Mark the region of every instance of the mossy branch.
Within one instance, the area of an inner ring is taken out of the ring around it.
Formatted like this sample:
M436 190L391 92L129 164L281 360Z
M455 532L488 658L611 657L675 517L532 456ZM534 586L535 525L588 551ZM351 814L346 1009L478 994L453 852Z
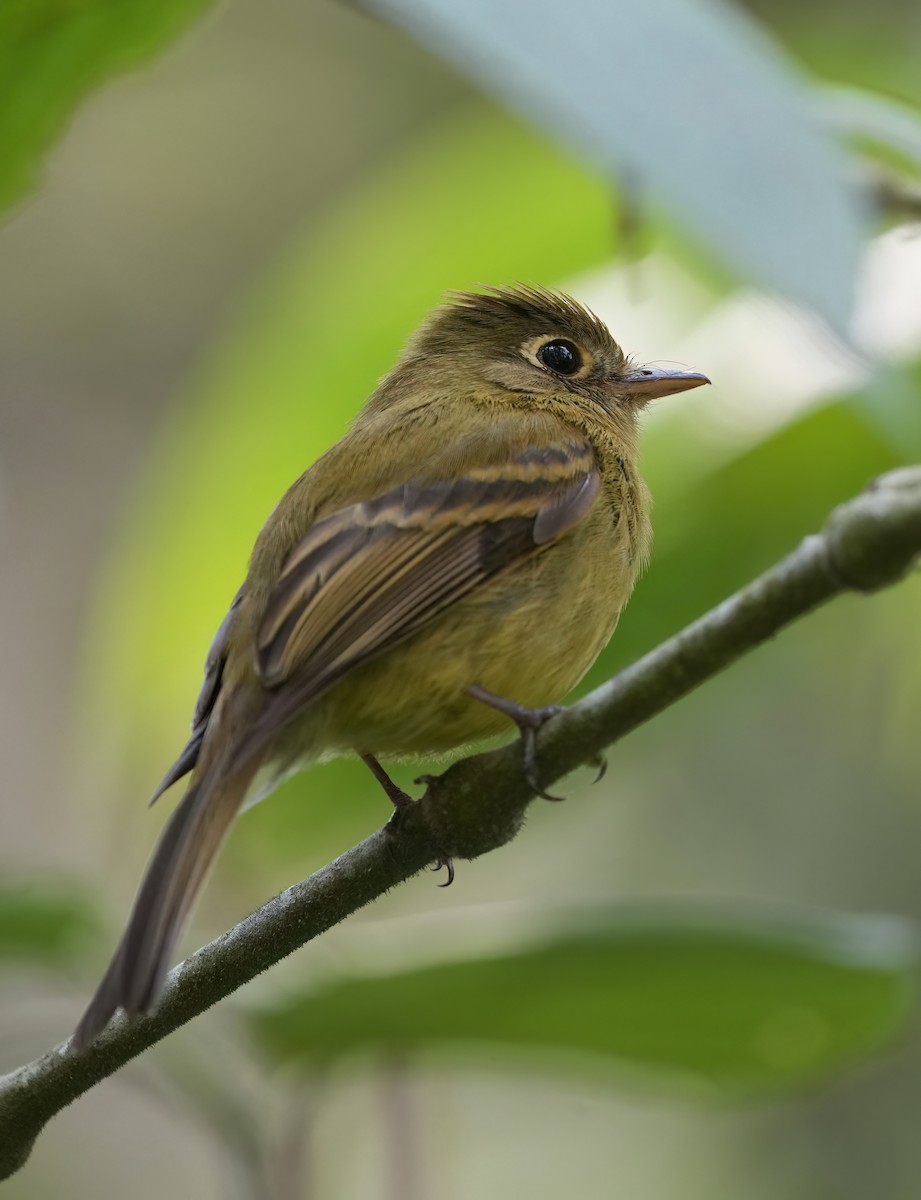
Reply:
M397 835L379 831L320 871L276 897L223 936L196 952L170 974L157 1013L131 1022L120 1015L90 1048L75 1056L65 1042L0 1080L0 1178L7 1178L26 1162L38 1133L54 1114L135 1056L386 891L413 876L443 853L470 859L502 846L516 834L533 795L522 775L518 748L514 745L464 759L430 782L424 799L407 811ZM788 557L545 726L537 741L542 779L548 785L587 761L798 618L843 591L874 591L903 579L921 553L921 467L911 467L879 477L863 494L834 510L821 534L810 536Z

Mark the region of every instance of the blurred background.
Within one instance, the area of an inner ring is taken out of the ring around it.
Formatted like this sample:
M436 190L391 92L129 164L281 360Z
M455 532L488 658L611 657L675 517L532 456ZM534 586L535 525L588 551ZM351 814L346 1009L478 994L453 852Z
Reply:
M667 21L653 43L631 5L570 4L572 25L543 24L544 6L505 6L485 34L473 3L457 29L441 4L382 3L371 13L325 0L222 0L149 60L91 90L0 227L0 784L0 1070L12 1070L69 1033L104 966L171 798L149 811L145 801L184 740L208 642L239 584L255 534L284 487L341 433L414 327L446 289L521 279L563 287L595 309L637 359L704 370L715 386L663 401L645 422L644 469L656 500L654 560L585 691L766 569L879 472L921 459L921 143L920 8L908 3L752 4L747 10L656 0L647 19ZM85 1096L50 1124L8 1196L263 1196L455 1200L506 1195L770 1200L917 1196L921 1171L916 1125L921 1043L912 1007L921 825L921 579L874 596L837 599L614 748L605 781L569 780L566 805L534 805L525 831L502 852L460 867L450 891L420 877L357 915ZM382 824L388 808L367 772L344 761L298 778L240 820L183 945L187 953ZM683 77L696 37L741 72ZM50 70L17 114L11 92L4 134L40 109ZM529 88L526 68L544 54L543 87ZM9 23L10 55L35 50Z

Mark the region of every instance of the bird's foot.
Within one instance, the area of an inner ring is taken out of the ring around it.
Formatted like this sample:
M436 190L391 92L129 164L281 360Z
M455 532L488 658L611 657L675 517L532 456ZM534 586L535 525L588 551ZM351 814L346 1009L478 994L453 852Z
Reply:
M393 805L394 810L384 828L385 833L390 840L399 836L401 826L409 809L417 803L412 797L392 780L374 756L363 753L359 757L368 767L383 789ZM444 868L447 872L447 881L437 886L444 887L450 886L456 876L453 860L450 855L440 853L431 866L433 871L439 871ZM429 786L433 777L423 776L415 781ZM393 841L388 842L392 852Z
M454 859L449 855L443 852L432 864L431 869L436 872L445 869L447 873L447 879L438 887L448 887L453 883L455 876ZM429 790L437 785L439 777L429 774L424 774L414 778L414 783L425 786L427 795Z
M523 771L525 779L535 794L547 800L558 802L565 798L547 793L540 785L536 749L537 733L547 721L564 711L563 706L555 705L533 709L495 695L478 685L473 684L465 688L469 695L508 716L517 726L521 738Z

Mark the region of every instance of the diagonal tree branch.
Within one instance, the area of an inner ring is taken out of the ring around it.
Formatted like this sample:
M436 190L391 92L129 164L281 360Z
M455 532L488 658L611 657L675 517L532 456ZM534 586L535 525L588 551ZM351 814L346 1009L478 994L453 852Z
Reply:
M533 796L521 772L516 746L464 759L430 782L424 799L407 811L396 836L381 830L317 873L279 895L227 933L199 950L170 974L158 1012L130 1023L122 1015L80 1056L68 1052L66 1042L0 1080L0 1180L22 1167L41 1128L55 1113L138 1054L361 907L422 870L442 853L472 859L514 838ZM780 563L549 723L541 732L538 745L543 780L549 784L590 759L792 622L837 594L852 590L870 592L894 583L906 575L921 552L921 466L892 471L832 513L822 533L808 537Z

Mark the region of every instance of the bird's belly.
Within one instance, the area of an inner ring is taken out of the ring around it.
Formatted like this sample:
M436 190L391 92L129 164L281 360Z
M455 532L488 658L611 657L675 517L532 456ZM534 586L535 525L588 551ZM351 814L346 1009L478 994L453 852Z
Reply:
M348 675L307 716L310 743L333 755L353 750L385 757L434 755L511 730L509 719L465 692L474 683L499 696L533 708L558 702L577 684L608 641L631 588L635 572L631 556L617 543L608 556L556 554L557 546L507 572L449 610L415 637Z

